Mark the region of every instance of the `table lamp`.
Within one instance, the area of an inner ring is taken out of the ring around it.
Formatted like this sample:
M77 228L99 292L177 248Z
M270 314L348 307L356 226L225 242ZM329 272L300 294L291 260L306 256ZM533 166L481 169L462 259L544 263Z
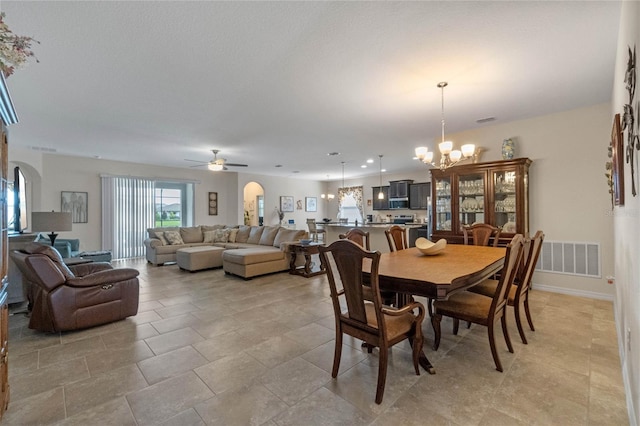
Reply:
M58 235L55 231L72 231L72 217L70 212L56 212L52 211L50 212L32 212L31 232L43 232L50 231L49 237L51 246L54 247L55 240Z

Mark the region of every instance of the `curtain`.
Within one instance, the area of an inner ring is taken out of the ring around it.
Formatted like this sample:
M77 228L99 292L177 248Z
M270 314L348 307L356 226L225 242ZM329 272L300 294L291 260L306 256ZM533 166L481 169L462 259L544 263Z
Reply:
M342 201L346 195L350 195L356 200L356 204L358 209L360 213L360 216L364 218L363 201L363 186L354 186L352 187L343 187L338 189L339 211L341 211L342 207Z
M103 208L102 225L102 250L111 250L114 259L140 257L145 255L144 241L146 237L146 229L155 226L154 208L155 186L153 180L139 178L108 176L102 176L102 204Z

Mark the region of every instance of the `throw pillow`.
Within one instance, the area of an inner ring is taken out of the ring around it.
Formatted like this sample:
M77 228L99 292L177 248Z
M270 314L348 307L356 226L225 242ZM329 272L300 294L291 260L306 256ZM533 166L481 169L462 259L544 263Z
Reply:
M236 242L236 238L239 230L238 228L231 228L229 233L228 242Z
M162 243L162 245L169 245L169 243L166 238L164 234L164 232L158 232L160 231L156 232L155 233L156 238L160 240Z
M204 239L203 240L204 243L213 243L214 241L214 237L215 231L205 231L203 234Z
M184 227L180 228L180 233L182 240L186 243L199 243L203 241L203 236L200 225L195 227Z
M250 244L259 244L262 233L265 227L261 226L251 226L249 236L246 242Z
M166 238L170 245L180 245L184 244L184 243L180 234L180 232L176 231L168 231L164 232L165 239Z
M248 238L251 230L251 226L241 225L237 233L236 238L236 242L241 243L247 243Z
M293 242L305 237L307 232L303 230L297 230L282 228L280 228L274 240L273 245L276 247L280 248L282 243L287 242Z
M273 245L274 241L275 238L278 232L280 227L278 226L265 226L260 239L259 242L260 245L265 245L269 246Z
M227 229L219 229L214 231L213 230L214 235L213 240L214 243L224 243L228 242L229 230Z

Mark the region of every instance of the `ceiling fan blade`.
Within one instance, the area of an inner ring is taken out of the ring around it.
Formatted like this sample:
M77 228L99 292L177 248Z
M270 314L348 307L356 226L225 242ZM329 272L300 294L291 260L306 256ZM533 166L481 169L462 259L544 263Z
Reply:
M189 166L191 168L204 167L208 165L205 163L203 164L201 164Z
M225 166L240 167L248 167L248 165L246 164L231 163L225 162L224 164Z
M184 161L195 162L203 164L208 164L208 162L200 160L194 160L188 159L184 159Z

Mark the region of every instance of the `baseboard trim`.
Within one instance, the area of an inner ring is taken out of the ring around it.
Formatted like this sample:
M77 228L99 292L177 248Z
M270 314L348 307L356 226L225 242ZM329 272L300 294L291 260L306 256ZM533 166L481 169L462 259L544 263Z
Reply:
M532 289L564 294L569 295L594 299L610 301L613 302L614 300L614 295L600 293L588 291L571 289L547 285L538 284L532 283Z

